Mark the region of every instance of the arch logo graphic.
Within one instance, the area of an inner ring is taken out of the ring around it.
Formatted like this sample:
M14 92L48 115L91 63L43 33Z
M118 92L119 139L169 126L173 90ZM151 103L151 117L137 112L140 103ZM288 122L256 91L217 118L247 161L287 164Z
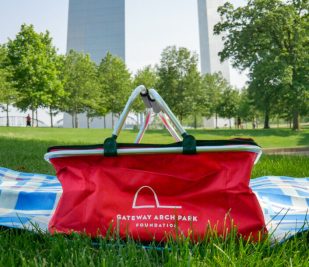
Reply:
M159 201L159 199L156 193L152 187L148 186L141 186L136 192L134 196L132 207L134 209L147 209L151 208L166 209L182 209L182 206L172 205L161 205ZM139 195L139 194L144 191L150 191L154 198L155 204L153 205L138 205L137 203Z

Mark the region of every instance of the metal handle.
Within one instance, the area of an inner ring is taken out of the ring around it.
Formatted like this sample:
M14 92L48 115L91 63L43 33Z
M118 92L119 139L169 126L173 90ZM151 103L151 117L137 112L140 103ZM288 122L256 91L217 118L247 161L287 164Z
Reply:
M165 113L161 112L160 111L159 116L162 122L173 138L178 142L182 141L181 140L181 138L177 133L173 126L170 124L168 116Z
M149 107L147 110L147 111L144 121L140 128L139 132L136 138L134 143L140 143L148 126L151 122L152 118L152 111Z
M139 85L141 86L136 87L134 91L131 94L131 95L128 100L122 113L121 114L119 119L116 125L112 134L115 139L117 138L120 132L127 117L133 103L140 94L144 95L146 94L147 96L147 90L144 85Z
M187 135L187 133L182 126L176 117L170 109L166 103L156 90L152 88L148 91L151 98L154 99L159 106L161 111L163 111L168 117L172 122L178 131L183 137Z
M112 137L105 139L104 144L104 156L117 156L117 144L116 140L121 130L126 118L135 99L140 95L141 95L145 102L146 106L151 106L152 110L155 109L156 113L162 112L160 118L171 134L177 140L181 140L177 133L174 129L169 123L168 119L170 119L180 134L182 135L183 139L182 145L184 154L196 154L196 141L194 137L187 134L183 128L178 120L162 98L155 89L150 89L148 92L144 85L140 85L134 90L129 98L116 126L113 132ZM144 124L142 128L139 133L136 141L139 142L141 139L150 121L151 120L147 120ZM149 96L149 101L144 99L146 95ZM152 118L151 117L151 109L150 112L150 116L148 113L148 119Z
M177 134L173 128L166 119L165 116L170 119L180 134L183 136L188 135L178 120L165 102L155 89L151 89L148 91L143 85L139 85L141 86L136 87L129 98L122 113L121 114L112 134L113 138L116 139L120 132L127 117L133 103L140 94L145 105L147 108L151 108L154 112L159 114L162 110L163 114L160 117L165 126L171 134L175 139L175 140L180 141L180 137ZM136 141L140 141L144 131L145 131L149 123L148 120L148 124L141 127L142 129L139 133L137 137Z

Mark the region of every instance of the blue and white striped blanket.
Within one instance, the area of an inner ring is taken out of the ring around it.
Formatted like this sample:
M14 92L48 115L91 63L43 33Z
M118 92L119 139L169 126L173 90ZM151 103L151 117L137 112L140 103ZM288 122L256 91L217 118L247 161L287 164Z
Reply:
M23 173L0 167L0 225L9 227L22 228L46 231L50 219L62 193L61 185L55 176L39 174ZM259 201L263 211L268 230L272 234L272 238L278 241L283 241L295 234L309 229L309 178L296 178L272 176L267 176L251 180L250 185L257 197Z

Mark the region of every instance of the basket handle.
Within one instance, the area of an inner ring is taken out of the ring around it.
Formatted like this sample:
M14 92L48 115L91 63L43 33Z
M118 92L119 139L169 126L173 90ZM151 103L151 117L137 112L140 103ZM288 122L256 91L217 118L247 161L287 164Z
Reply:
M172 122L180 134L182 135L183 139L182 146L183 144L183 154L196 154L196 141L194 137L190 135L188 135L176 117L162 98L155 89L150 89L149 91L142 85L140 85L132 92L118 121L116 125L112 134L112 137L108 138L104 141L104 156L117 156L117 144L116 140L119 135L121 130L130 110L133 103L139 95L141 96L146 108L152 109L156 113L162 112L163 114L162 120L163 122L165 113ZM173 134L173 128L171 126L167 129Z

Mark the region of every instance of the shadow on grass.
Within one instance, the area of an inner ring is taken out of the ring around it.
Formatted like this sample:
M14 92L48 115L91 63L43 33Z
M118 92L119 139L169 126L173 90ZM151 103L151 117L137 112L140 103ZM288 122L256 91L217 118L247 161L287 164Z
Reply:
M302 136L300 140L298 141L298 145L301 146L305 146L309 147L309 132L302 134Z
M33 172L47 174L55 174L53 168L50 164L45 161L43 157L46 152L48 147L56 145L54 141L53 142L32 140L24 140L9 138L5 138L1 137L0 140L0 166L18 171L27 172Z

